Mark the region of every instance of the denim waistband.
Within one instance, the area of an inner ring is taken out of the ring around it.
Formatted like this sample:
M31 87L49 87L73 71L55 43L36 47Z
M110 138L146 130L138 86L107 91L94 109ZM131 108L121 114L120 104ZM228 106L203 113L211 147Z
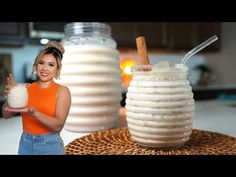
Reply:
M46 138L57 135L61 135L58 133L54 132L46 134L30 134L24 131L23 131L22 135L26 138L28 139L35 140L40 140L38 141L43 140Z

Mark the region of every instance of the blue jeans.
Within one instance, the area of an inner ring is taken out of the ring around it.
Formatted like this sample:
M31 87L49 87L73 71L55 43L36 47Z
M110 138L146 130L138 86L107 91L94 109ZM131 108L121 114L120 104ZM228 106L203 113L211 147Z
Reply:
M26 132L23 132L21 136L20 142L19 145L18 155L63 155L64 153L64 144L62 139L58 133L54 133L38 135L33 135Z

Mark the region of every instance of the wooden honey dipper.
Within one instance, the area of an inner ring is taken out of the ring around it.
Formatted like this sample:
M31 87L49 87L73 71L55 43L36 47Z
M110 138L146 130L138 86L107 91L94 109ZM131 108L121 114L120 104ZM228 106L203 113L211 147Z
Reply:
M147 49L146 45L145 38L144 36L140 36L136 38L136 41L137 49L141 62L142 65L149 65L149 61ZM148 66L144 66L142 69L142 71L151 71L151 68Z
M147 50L145 39L145 38L144 36L140 36L136 38L136 43L139 56L141 60L141 64L146 65L150 64L149 63L149 60Z

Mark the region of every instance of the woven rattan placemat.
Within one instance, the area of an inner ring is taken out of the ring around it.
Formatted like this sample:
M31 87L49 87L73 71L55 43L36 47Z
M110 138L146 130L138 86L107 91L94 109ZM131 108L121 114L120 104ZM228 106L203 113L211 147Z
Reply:
M82 137L74 140L65 147L66 154L71 155L133 155L231 155L236 154L236 138L226 135L214 132L200 130L194 129L191 134L190 139L183 147L176 149L167 150L155 149L150 149L141 147L132 141L127 127L125 128L119 128L101 131L95 132L91 134Z

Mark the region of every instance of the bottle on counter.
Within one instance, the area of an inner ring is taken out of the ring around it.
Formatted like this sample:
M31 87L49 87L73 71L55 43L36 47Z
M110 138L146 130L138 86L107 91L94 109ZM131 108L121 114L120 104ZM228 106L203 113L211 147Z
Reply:
M77 132L91 132L111 128L115 126L118 120L118 113L120 106L121 94L122 90L121 85L120 65L119 58L119 53L116 48L117 44L111 36L111 28L107 23L89 22L73 22L75 23L70 23L65 26L65 36L62 41L65 51L62 62L61 78L60 82L67 86L70 90L72 95L72 104L70 110L69 115L65 124L65 129Z

